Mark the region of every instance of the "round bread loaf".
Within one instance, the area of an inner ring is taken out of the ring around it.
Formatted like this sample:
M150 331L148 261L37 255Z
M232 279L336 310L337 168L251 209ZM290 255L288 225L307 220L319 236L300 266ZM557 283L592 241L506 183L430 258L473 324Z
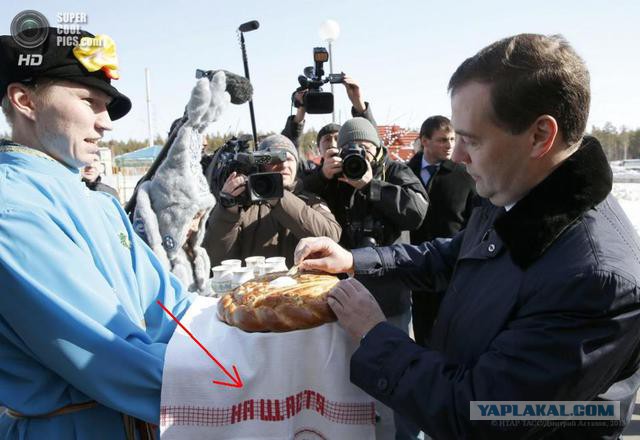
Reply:
M288 274L284 272L276 272L259 277L245 283L231 292L223 296L218 303L218 315L221 320L248 332L280 332L311 328L329 322L336 321L336 316L327 304L327 294L339 280L336 276L323 274L301 273L291 276L298 284L285 287L275 287L269 282Z

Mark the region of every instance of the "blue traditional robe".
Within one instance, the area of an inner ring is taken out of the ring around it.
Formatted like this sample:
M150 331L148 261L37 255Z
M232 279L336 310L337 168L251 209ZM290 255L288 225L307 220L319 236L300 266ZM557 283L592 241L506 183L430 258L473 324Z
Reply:
M6 414L0 417L0 438L67 439L124 439L122 412L157 425L159 418L160 394L165 351L176 325L155 301L160 301L179 318L183 315L193 298L173 275L163 267L151 250L135 233L125 213L116 199L105 193L90 191L81 181L78 170L69 168L45 156L7 151L0 153L0 405L26 415L46 414L65 406L95 400L99 404L94 408L48 418L15 419Z

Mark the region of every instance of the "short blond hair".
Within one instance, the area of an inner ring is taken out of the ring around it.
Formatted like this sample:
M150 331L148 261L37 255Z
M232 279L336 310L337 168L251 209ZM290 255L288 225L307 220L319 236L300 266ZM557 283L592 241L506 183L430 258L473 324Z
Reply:
M13 127L14 114L14 110L7 95L5 94L2 99L1 101L1 105L2 111L9 126Z
M32 83L28 84L22 83L25 87L29 89L34 93L36 97L40 97L42 92L50 85L56 81L49 78L41 78ZM15 116L15 110L7 94L5 93L1 101L1 105L2 111L10 127L14 128L13 127Z

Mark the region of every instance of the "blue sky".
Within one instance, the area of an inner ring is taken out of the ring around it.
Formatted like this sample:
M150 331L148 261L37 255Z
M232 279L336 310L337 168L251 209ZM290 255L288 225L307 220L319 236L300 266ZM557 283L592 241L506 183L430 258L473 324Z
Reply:
M194 82L195 68L222 68L243 74L242 59L236 30L239 24L254 19L260 21L260 29L245 35L253 88L258 131L280 131L290 111L289 98L304 67L312 63L312 47L324 45L317 32L325 19L337 20L342 30L333 46L334 71L343 71L358 80L379 124L395 124L416 129L427 116L451 113L446 87L450 75L463 60L496 39L522 32L561 33L571 42L590 68L592 81L592 102L590 124L601 126L608 120L617 126L640 127L640 1L548 1L526 2L505 1L459 2L353 0L333 1L186 1L47 1L21 2L20 6L4 4L0 20L0 30L7 35L14 15L25 9L39 10L54 26L59 12L85 12L88 17L87 31L109 34L117 43L122 78L113 83L133 100L133 112L114 124L114 130L105 139L147 138L144 68L150 68L151 75L152 121L155 133L165 134L172 120L181 114ZM212 127L212 132L250 131L249 109L246 105L232 108ZM335 89L338 118L348 119L349 105L343 87L339 85ZM309 115L306 126L318 128L331 120L330 115ZM0 132L9 131L4 118L0 117Z

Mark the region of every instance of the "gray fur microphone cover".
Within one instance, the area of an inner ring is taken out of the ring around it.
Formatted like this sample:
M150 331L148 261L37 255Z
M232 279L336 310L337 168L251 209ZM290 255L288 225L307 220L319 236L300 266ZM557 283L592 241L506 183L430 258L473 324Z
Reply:
M191 291L207 295L209 288L210 259L201 245L204 237L206 221L216 201L210 190L201 168L202 149L205 132L209 125L217 120L232 99L226 89L226 76L224 71L218 71L211 80L204 78L198 79L186 108L187 119L180 128L170 148L166 159L159 167L152 179L143 183L138 190L136 208L134 215L134 227L139 234L145 238L148 244L164 265L169 268L184 284Z

